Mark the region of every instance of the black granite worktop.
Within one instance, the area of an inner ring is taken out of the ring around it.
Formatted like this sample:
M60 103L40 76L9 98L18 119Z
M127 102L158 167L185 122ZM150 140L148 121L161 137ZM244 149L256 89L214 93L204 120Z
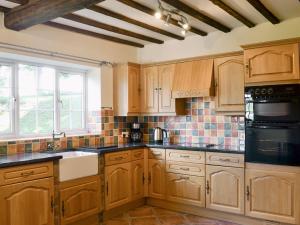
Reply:
M53 154L41 153L21 153L23 154L5 155L0 156L0 168L29 164L36 163L51 161L57 160L62 158L62 156Z

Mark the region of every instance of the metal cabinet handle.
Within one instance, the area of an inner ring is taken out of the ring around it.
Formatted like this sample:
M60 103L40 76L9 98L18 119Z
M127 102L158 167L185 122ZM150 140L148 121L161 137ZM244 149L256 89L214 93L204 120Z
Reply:
M108 197L109 188L108 187L108 181L106 184L106 193Z
M180 155L181 158L190 158L190 156L188 155Z
M180 179L189 180L189 177L184 176L180 176Z
M207 179L206 186L206 191L208 195L210 192L210 185L208 180Z
M116 157L115 160L120 160L124 159L122 156L120 157Z
M143 154L141 153L137 153L133 155L135 156L133 157L139 157Z
M250 199L250 188L247 184L246 191L247 201L251 200Z
M65 204L63 200L62 203L62 210L61 208L62 212L62 215L64 218L65 214Z
M190 169L191 168L186 168L180 167L180 170L189 171Z
M51 197L51 202L50 205L52 214L54 211L54 199L52 195Z
M33 175L34 175L34 171L29 171L31 172L23 172L22 171L21 176L26 177Z

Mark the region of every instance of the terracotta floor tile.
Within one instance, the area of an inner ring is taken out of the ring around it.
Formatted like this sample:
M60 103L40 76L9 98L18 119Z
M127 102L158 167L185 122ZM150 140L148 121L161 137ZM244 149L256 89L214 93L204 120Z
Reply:
M197 225L220 225L217 223L221 222L216 220L206 218L193 215L187 215L185 216L190 223Z
M153 216L153 211L152 207L140 207L142 208L138 208L130 211L128 213L130 217L140 217Z
M187 220L181 215L165 215L167 216L162 216L158 217L158 218L162 225L183 225L187 224Z
M129 222L124 219L118 218L113 218L115 219L111 219L109 220L104 222L104 225L129 225Z
M131 222L131 225L160 225L160 224L157 219L156 217L146 217L142 218L133 218Z
M180 213L173 211L168 210L160 208L154 207L153 209L156 215L160 216L165 215L175 215L180 214Z

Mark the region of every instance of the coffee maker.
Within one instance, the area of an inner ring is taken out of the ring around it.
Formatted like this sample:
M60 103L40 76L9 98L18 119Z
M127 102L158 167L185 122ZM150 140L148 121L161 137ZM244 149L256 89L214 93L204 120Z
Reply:
M130 138L131 142L137 143L142 142L143 134L141 131L140 124L138 123L133 123L131 127Z

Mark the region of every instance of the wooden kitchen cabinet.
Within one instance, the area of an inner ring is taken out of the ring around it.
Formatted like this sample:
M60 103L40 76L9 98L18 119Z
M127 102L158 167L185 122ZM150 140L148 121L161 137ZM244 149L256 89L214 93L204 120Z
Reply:
M0 219L0 224L3 225L54 225L54 191L53 178L44 178L41 179L23 182L4 186L0 187L0 210L1 214Z
M132 199L130 200L136 200L144 197L144 183L145 179L144 174L144 160L142 159L140 160L133 161L131 162L132 180L132 188L131 186L132 194Z
M141 89L140 84L141 86L140 79L141 79L140 74L140 65L132 63L126 64L119 64L114 66L114 72L113 76L114 76L113 82L114 90L114 112L116 116L122 116L137 115L140 111L141 107L140 106L140 93Z
M245 80L246 84L267 83L279 83L294 82L300 79L299 68L299 43L277 44L267 43L265 47L263 44L256 46L244 46Z
M216 103L216 111L225 114L235 114L244 113L244 69L243 58L242 54L237 56L232 56L214 59L214 68L216 99L215 97Z
M246 179L245 183L246 187L246 215L249 216L283 223L296 224L300 224L300 197L299 199L300 191L299 183L300 177L300 173L292 171L294 168L284 170L288 167L276 166L262 166L262 168L255 169L256 165L251 168L246 168Z
M107 210L115 207L120 206L131 201L131 186L132 188L131 182L132 178L131 167L131 162L120 164L105 167L105 209Z
M217 166L206 165L206 207L210 209L218 210L231 213L244 214L244 169L240 168Z
M101 185L100 184L100 180L99 176L94 176L90 177L82 178L79 179L63 182L59 184L60 192L59 190L60 196L60 221L61 225L70 224L84 219L90 216L95 215L100 212L100 189Z
M166 193L166 197L168 201L171 201L201 207L205 207L205 178L196 176L187 175L171 173L167 173L166 184L167 189Z
M173 81L175 70L175 64L167 64L169 65L151 66L145 67L142 69L141 82L141 112L144 113L177 114L184 114L184 100L176 100L172 98L172 89Z
M149 185L148 189L149 193L149 197L157 198L161 199L165 199L166 184L165 179L165 161L163 160L149 159L148 162L148 169L149 173L148 178L148 185Z

